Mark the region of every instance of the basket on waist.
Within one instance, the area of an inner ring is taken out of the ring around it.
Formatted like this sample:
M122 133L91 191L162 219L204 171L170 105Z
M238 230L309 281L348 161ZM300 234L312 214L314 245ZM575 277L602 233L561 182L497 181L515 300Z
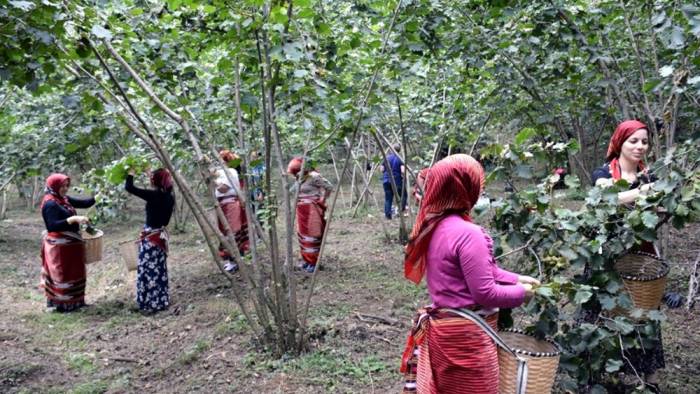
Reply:
M130 240L119 242L118 246L120 254L125 266L128 271L133 271L137 269L138 261L139 238L134 240Z
M88 233L85 231L81 231L81 236L85 242L85 254L86 264L97 262L102 260L103 237L104 233L100 230L96 229L93 234Z
M505 330L499 332L500 338L519 356L527 360L528 367L526 393L532 394L551 393L559 363L560 351L556 343L548 339L541 340L517 330ZM518 363L516 358L502 347L498 347L499 377L499 394L513 394L517 392L517 375Z
M660 305L664 292L669 271L669 266L666 262L654 255L642 252L631 252L617 259L614 265L615 271L619 274L628 293L635 307L648 310L658 309Z

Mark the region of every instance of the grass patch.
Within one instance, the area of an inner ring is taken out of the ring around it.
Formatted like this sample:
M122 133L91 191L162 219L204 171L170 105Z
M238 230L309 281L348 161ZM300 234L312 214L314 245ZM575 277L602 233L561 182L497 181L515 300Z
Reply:
M207 340L200 339L196 341L192 347L186 351L180 354L176 361L176 363L183 365L189 365L193 363L199 359L202 353L206 351L211 347L211 343Z
M245 318L245 316L241 314L232 313L225 318L223 322L217 324L215 328L215 337L221 337L226 336L230 334L243 334L247 332L249 328L249 325Z
M336 350L319 350L283 364L282 370L286 372L293 372L300 373L320 384L330 390L337 388L339 383L343 381L348 382L359 382L363 384L369 384L371 380L370 374L381 374L389 369L388 365L373 355L357 360L351 359L348 354L335 351Z
M68 391L71 394L99 394L103 393L107 391L109 387L109 383L101 380L95 381L82 383L74 387Z
M77 371L84 374L90 374L94 372L96 368L93 362L94 357L92 357L89 355L81 353L75 353L67 355L67 361L66 359L69 369Z

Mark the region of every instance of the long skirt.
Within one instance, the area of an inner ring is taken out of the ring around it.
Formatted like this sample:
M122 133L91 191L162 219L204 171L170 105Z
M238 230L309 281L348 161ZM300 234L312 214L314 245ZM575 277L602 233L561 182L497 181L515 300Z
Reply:
M405 377L404 393L451 393L498 394L499 368L496 344L481 328L471 321L444 311L428 308L421 310L414 321L414 327L409 337L402 361L402 371ZM497 328L498 312L484 318L493 329Z
M162 246L146 238L141 240L139 247L139 252L137 272L137 290L136 299L139 309L149 312L153 312L167 309L169 305L169 293L167 263L167 252Z
M41 257L42 261L41 286L44 290L48 307L55 307L57 312L67 312L76 310L85 305L86 268L85 263L85 244L77 234L73 237L64 236L60 233L48 233L42 241Z
M230 228L233 233L240 254L243 255L248 251L250 247L248 233L248 226L245 208L237 198L233 197L220 198L220 205ZM223 245L219 245L219 254L223 259L232 260L231 253ZM217 219L219 230L225 235L227 235L226 227Z
M315 266L318 260L322 238L326 223L325 216L326 205L316 197L300 197L297 203L296 209L297 219L297 234L300 245L300 253L303 261L312 266Z

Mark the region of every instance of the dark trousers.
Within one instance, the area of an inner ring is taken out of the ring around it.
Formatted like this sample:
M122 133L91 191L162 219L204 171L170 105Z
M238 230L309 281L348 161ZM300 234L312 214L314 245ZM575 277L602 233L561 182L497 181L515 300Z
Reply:
M385 216L388 220L392 218L392 209L394 198L394 194L391 182L383 183L385 195L385 199L384 210ZM402 194L401 199L401 211L405 211L407 204L407 191L403 186L402 182L396 182L397 191L401 191Z

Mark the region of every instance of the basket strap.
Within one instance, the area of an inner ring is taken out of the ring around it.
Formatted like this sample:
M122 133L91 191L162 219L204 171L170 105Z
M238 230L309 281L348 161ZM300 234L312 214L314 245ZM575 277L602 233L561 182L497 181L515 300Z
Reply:
M471 321L478 325L496 344L509 353L516 359L518 363L517 367L516 390L516 394L526 394L528 371L527 359L524 358L515 353L486 321L479 315L473 311L466 309L462 309L458 310L450 308L443 308L447 311L453 313Z

